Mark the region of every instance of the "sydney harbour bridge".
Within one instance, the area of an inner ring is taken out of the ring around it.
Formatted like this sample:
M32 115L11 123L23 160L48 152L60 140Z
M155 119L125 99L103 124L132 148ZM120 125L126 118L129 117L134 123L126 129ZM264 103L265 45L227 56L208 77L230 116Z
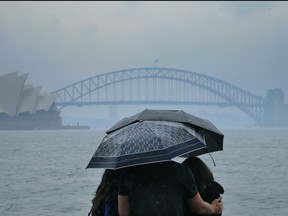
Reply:
M256 95L229 83L216 78L195 72L184 70L168 68L152 67L146 67L144 68L135 68L105 73L82 80L55 91L58 95L56 102L57 107L61 109L67 106L108 105L132 105L136 104L171 105L198 105L228 107L236 107L254 120L257 125L262 126L288 126L288 106L284 104L284 95L282 89L271 89L267 91L266 97Z

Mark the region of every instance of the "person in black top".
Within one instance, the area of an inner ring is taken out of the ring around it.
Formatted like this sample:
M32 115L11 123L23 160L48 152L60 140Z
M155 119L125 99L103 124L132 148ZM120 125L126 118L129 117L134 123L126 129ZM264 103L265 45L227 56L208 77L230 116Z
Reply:
M183 161L182 164L186 165L190 168L193 173L199 193L203 200L209 203L211 203L214 199L221 198L221 194L223 194L224 190L222 186L217 182L214 179L212 171L209 168L200 158L196 157L189 157ZM217 216L221 216L221 212L220 214L217 214ZM194 213L193 215L198 215ZM188 213L188 215L192 215L190 214Z
M190 169L186 166L173 161L165 161L167 162L162 162L136 166L130 168L126 168L120 175L118 194L118 207L120 216L127 216L131 215L136 216L171 216L183 216L185 211L185 201L189 207L199 213L208 214L218 213L222 211L223 205L216 200L212 202L212 205L207 203L202 200L197 190L193 175Z

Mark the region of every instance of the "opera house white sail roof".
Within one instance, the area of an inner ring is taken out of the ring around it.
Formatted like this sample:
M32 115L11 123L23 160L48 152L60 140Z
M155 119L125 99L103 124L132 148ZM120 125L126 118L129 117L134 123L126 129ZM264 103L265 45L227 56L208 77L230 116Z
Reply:
M16 72L11 72L0 77L0 115L6 114L8 116L13 117L17 116L22 113L28 113L31 115L38 111L42 110L47 111L51 109L54 104L56 100L57 96L56 94L42 93L40 92L41 86L34 87L33 85L25 85L26 80L29 74L20 75Z

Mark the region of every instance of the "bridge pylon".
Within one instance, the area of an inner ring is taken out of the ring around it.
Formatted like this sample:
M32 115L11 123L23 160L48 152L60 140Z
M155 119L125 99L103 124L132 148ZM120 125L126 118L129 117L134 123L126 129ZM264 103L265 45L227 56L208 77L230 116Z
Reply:
M266 94L266 99L264 107L264 114L263 121L261 125L261 126L268 127L288 127L288 106L284 104L284 94L282 89L280 88L277 88L273 89L269 89Z

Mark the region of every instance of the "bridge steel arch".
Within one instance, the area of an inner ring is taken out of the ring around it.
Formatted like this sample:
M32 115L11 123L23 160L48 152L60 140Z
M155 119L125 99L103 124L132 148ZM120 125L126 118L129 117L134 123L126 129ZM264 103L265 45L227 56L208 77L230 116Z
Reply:
M255 95L247 91L229 83L210 76L186 70L168 68L147 67L143 68L137 68L121 70L102 74L85 79L74 83L58 90L54 91L58 96L55 104L61 109L67 106L100 105L123 104L146 104L150 103L155 104L180 104L203 105L232 106L238 108L258 123L262 122L264 114L264 108L265 98L260 96ZM141 93L140 85L146 86L146 91L154 90L152 95L159 91L169 91L173 94L171 89L179 95L184 94L188 95L184 98L175 97L163 100L164 96L164 92L157 98L146 95L146 100ZM196 91L197 86L199 95L203 94L198 89L214 95L206 100L189 97L189 95ZM133 100L132 97L124 100L126 94L137 94L137 98ZM190 91L185 91L185 87L190 86ZM130 92L123 90L130 86ZM115 97L120 91L122 96ZM172 85L174 82L174 90ZM157 85L158 89L154 86Z

